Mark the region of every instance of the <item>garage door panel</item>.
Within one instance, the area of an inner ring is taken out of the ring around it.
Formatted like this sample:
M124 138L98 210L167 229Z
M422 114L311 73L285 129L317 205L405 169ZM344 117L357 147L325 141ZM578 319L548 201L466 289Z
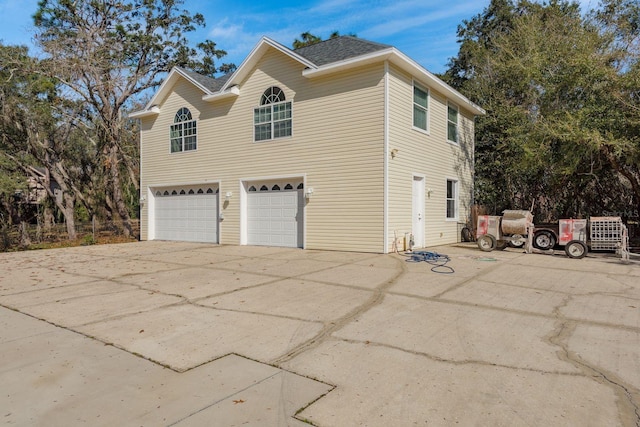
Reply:
M156 192L155 203L155 238L161 240L171 240L218 243L218 195L212 190L207 193L207 189L202 189L198 194L196 189L170 189Z
M247 200L248 234L248 244L291 247L302 247L303 213L303 199L302 190L287 190L283 191L249 192ZM254 187L261 189L262 185Z

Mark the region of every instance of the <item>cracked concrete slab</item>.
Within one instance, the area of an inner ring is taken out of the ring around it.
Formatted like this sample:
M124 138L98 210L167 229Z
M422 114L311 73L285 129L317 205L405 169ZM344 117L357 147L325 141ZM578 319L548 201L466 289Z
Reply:
M552 256L529 254L513 249L483 253L472 244L428 249L448 256L452 274L433 273L431 264L407 262L404 256L154 241L128 244L0 254L0 305L17 311L0 310L0 354L1 408L10 407L5 421L33 425L68 424L123 425L106 414L117 414L138 425L210 425L214 423L286 426L310 422L317 426L396 425L640 425L639 332L640 262L623 263L614 257L589 254L584 260L572 260L559 253ZM288 413L309 404L295 419ZM303 402L288 403L299 395Z
M177 268L153 273L141 274L119 278L118 282L137 286L143 289L151 290L162 293L181 296L190 300L198 299L251 287L275 280L273 277L242 272L198 267Z
M333 267L339 264L332 262L320 261L307 259L303 260L277 259L267 258L243 258L245 259L225 262L216 265L216 268L242 271L250 273L263 274L278 277L291 277L322 270Z
M0 272L0 295L6 295L50 288L48 287L76 284L96 280L87 276L69 273L56 269L41 267L31 267L27 269L14 269L10 266L6 266Z
M137 354L178 371L184 371L231 353L237 354L267 363L314 336L321 329L321 325L315 322L309 322L273 316L216 309L191 305L178 305L154 310L83 326L77 327L76 330L105 342L111 343L132 353Z
M612 325L627 326L638 329L640 329L640 300L634 300L627 297L609 295L605 294L592 294L572 297L566 306L561 308L562 314L568 318L584 320Z
M86 424L96 426L133 425L211 425L213 419L217 425L268 425L297 426L303 424L294 418L297 411L330 391L332 386L235 355L229 355L185 373L178 373L113 347L61 328L0 308L0 341L3 350L0 354L0 382L4 385L0 396L3 424L55 426Z
M28 292L22 292L3 296L2 301L3 305L15 309L21 310L31 306L47 304L54 302L59 303L67 299L81 298L79 297L102 295L134 290L135 288L129 285L124 285L118 284L108 281L102 281L98 280L80 284L51 287L35 290Z
M318 380L338 383L337 388L299 414L319 426L348 426L365 425L369 427L397 425L422 425L449 426L453 425L522 426L582 425L587 426L621 425L616 403L617 396L610 388L583 376L558 374L474 364L456 364L445 360L437 361L414 353L372 344L326 341L320 346L283 365L291 370L304 370Z
M556 353L559 349L547 342L546 337L556 328L554 319L501 310L488 309L464 305L422 300L401 296L390 295L380 304L334 334L338 338L354 341L377 343L420 353L438 360L448 360L456 362L472 362L548 372L576 373L577 369L569 363L558 360Z
M640 330L629 330L596 325L579 325L568 340L567 348L586 364L593 367L599 367L603 370L618 377L618 381L629 383L636 391L636 399L640 398L637 392L640 388Z
M368 300L372 292L333 285L324 284L304 279L287 279L264 286L255 287L199 301L200 305L222 309L289 317L310 321L328 322L340 318Z
M480 280L474 280L454 289L439 294L440 299L450 301L465 302L471 304L507 310L541 314L552 315L559 306L563 305L567 297L566 293L542 290L520 286L504 285L484 282Z
M301 278L322 282L326 282L340 285L360 287L372 289L378 287L397 275L396 269L376 267L371 265L350 264L328 268L322 271L306 274Z
M90 323L105 321L112 318L156 309L181 302L181 298L124 286L125 290L117 292L93 294L69 297L35 305L30 305L20 308L21 311L39 319L44 319L57 325L73 328ZM122 287L123 285L115 285Z

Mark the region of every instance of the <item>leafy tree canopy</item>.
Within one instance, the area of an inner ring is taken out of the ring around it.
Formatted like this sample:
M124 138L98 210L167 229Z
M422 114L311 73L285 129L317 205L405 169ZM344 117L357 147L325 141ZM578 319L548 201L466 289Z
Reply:
M604 212L628 212L630 207L640 205L640 146L638 122L640 107L638 87L638 25L628 25L638 21L638 4L632 1L620 0L603 1L601 10L584 17L577 3L555 0L542 4L530 1L493 0L485 11L459 27L460 50L457 57L453 57L443 78L487 110L487 115L476 121L476 200L498 212L506 208L529 208L533 203L538 217L544 219L581 215L600 215Z

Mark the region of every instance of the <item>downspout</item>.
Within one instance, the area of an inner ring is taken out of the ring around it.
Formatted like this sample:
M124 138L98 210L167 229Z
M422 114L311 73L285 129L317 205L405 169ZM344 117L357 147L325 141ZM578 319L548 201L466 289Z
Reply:
M385 254L389 253L388 246L389 226L388 221L389 223L389 62L385 60L384 65L384 131L384 157L383 210L383 253Z

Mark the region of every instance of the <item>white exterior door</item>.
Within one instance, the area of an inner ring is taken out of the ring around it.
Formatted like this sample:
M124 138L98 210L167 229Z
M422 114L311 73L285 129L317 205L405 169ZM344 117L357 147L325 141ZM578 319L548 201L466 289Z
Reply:
M167 240L218 243L218 196L216 188L206 187L189 187L185 188L175 187L177 188L158 189L154 191L155 196L154 223L154 234L156 240Z
M303 223L304 199L302 187L288 183L260 183L250 185L247 192L247 244L252 245L278 246L285 247L302 247L303 241Z
M412 202L412 232L414 239L414 246L420 248L424 247L425 243L424 239L425 229L424 224L425 194L425 182L424 177L414 176L413 179Z

